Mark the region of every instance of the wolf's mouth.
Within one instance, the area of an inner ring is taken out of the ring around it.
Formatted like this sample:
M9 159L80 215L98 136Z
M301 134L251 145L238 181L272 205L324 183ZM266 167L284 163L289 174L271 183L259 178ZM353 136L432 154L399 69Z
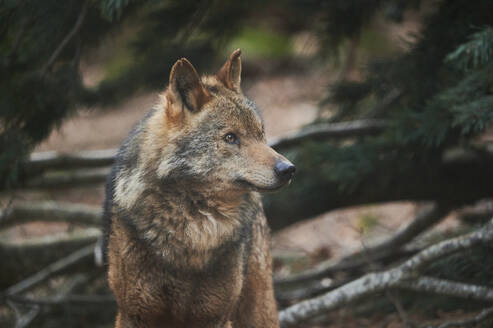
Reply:
M254 184L244 179L240 179L242 178L236 180L236 184L237 183L243 186L254 190L260 192L270 192L279 190L282 187L287 183L285 182L281 182L269 187L261 187Z

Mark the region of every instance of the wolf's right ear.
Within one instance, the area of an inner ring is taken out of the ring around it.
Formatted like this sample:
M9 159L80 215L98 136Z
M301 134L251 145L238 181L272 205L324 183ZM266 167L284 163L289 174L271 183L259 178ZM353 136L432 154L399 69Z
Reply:
M217 78L228 88L237 92L241 93L241 86L240 88L242 67L241 60L241 50L237 49L232 53L230 57L226 62L216 74Z
M181 105L186 107L193 112L198 112L202 107L206 103L212 98L210 94L203 85L197 72L191 63L187 59L183 58L175 63L171 69L169 87L173 100L173 106L177 102L181 103Z

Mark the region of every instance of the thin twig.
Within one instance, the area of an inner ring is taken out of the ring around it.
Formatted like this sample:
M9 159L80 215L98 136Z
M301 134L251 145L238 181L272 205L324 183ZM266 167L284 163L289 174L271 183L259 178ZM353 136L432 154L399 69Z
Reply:
M35 286L53 275L62 271L75 264L85 258L92 255L94 250L95 245L91 244L80 249L76 251L68 256L61 259L51 264L45 268L33 275L10 287L2 293L7 296L17 294L25 291Z
M79 30L84 20L87 10L89 4L89 0L86 0L83 5L80 12L76 22L73 27L58 46L52 54L49 59L41 69L41 75L44 75L47 71L53 64L62 51L68 43L74 36Z
M16 303L9 300L7 300L7 303L14 312L15 316L15 328L24 328L28 326L37 315L39 313L40 309L39 305L35 304L31 304L27 307L29 308L27 312L23 313L20 308L19 304Z
M410 321L409 317L402 304L398 297L394 294L397 292L391 290L387 290L385 294L390 301L394 306L396 309L399 316L405 327L410 328L414 327L415 325Z
M493 307L491 307L483 310L477 315L471 318L463 319L464 320L451 321L445 322L437 326L427 325L422 326L422 328L441 328L464 327L470 327L478 325L478 324L487 319L493 316Z

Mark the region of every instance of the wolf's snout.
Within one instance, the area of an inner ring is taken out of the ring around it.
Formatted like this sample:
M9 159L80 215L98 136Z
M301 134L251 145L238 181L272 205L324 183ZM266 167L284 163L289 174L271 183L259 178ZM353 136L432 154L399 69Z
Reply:
M285 181L291 179L294 174L296 170L296 168L292 163L288 161L278 160L275 164L274 170L279 178L280 178Z

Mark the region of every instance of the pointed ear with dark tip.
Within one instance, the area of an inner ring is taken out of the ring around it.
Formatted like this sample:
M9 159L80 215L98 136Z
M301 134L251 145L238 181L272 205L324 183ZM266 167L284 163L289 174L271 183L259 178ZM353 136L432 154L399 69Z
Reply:
M191 63L187 59L183 58L175 63L171 69L169 87L174 100L180 102L192 112L196 112L200 110L204 104L208 102L211 98L210 94L203 85L197 72Z
M216 74L217 78L228 88L237 92L241 92L241 86L240 88L241 78L241 72L242 68L241 61L241 50L237 49L232 53L230 57L222 67Z

